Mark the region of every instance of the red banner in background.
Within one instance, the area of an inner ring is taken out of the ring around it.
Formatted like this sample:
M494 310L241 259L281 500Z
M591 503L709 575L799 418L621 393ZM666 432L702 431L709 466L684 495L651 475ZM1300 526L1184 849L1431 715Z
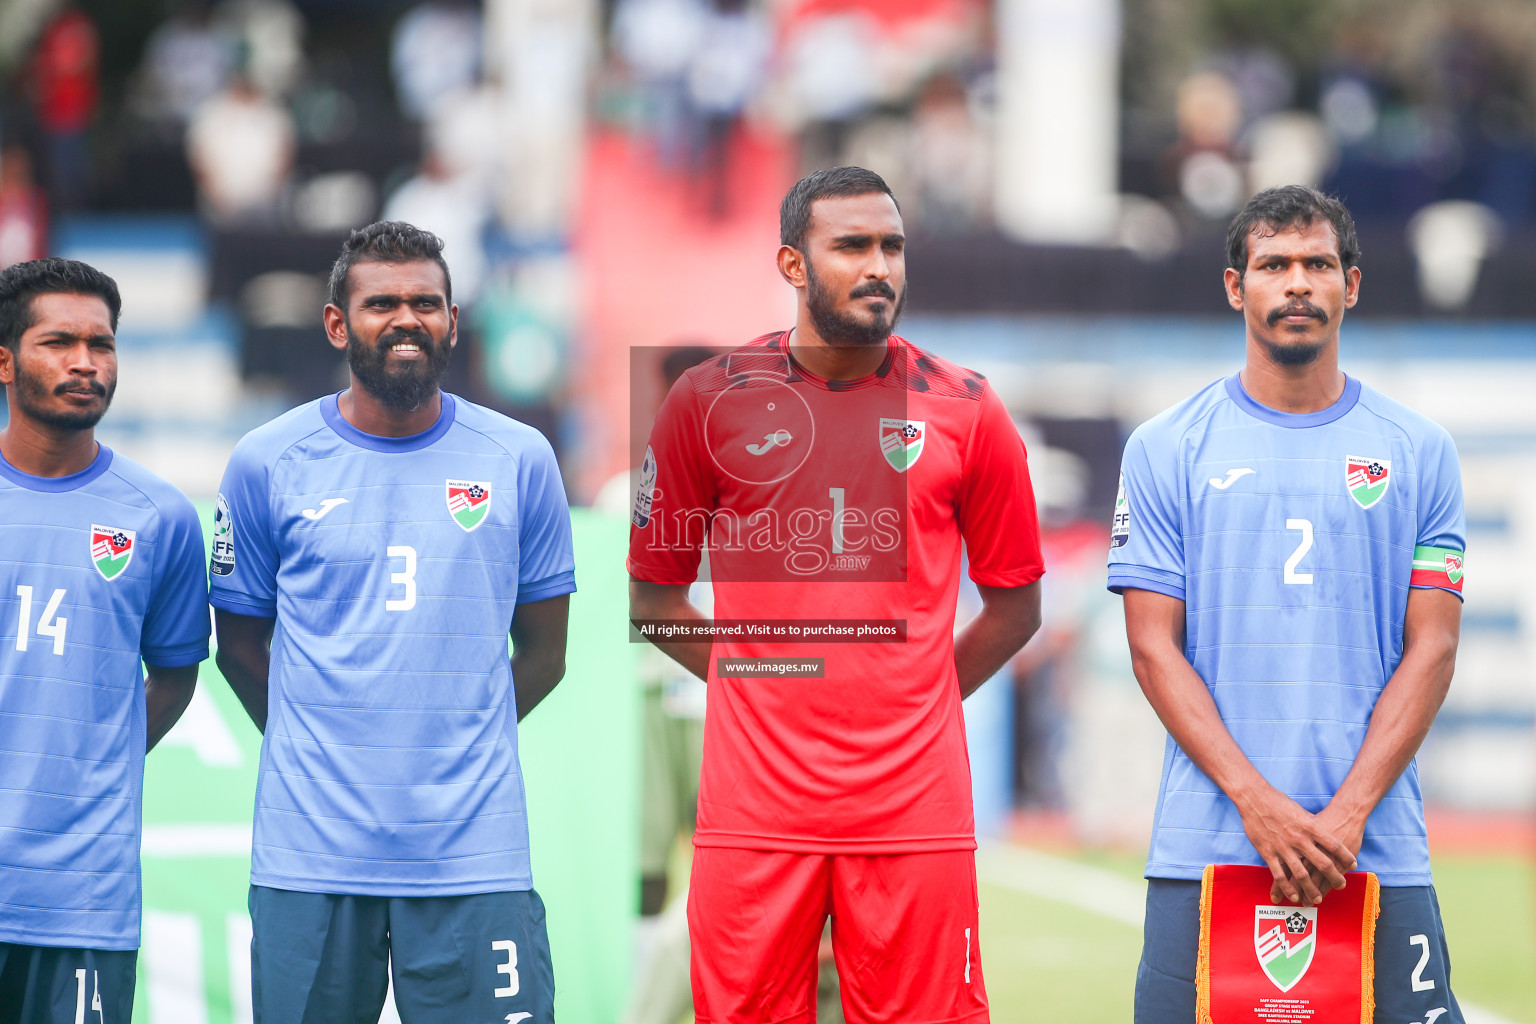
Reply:
M1317 908L1274 904L1270 898L1271 874L1266 866L1212 865L1206 868L1201 889L1201 924L1197 970L1197 1024L1371 1024L1374 1013L1374 932L1379 909L1380 886L1374 873L1347 873L1345 889L1329 893Z
M846 14L859 14L867 16L879 26L890 31L896 31L912 23L939 20L960 21L970 17L983 6L980 0L793 0L781 8L780 24L787 32L798 24L819 17Z

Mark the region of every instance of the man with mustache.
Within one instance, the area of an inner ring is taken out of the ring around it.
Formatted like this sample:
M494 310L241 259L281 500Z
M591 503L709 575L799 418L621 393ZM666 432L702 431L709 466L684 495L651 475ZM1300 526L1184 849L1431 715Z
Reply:
M570 521L561 477L549 442L535 429L441 391L459 319L440 239L407 223L382 221L352 233L334 267L324 325L330 345L347 353L352 386L289 412L246 436L233 453L218 499L211 573L221 669L264 737L255 813L251 890L253 1007L256 1021L270 1024L378 1020L391 970L401 1018L412 1022L553 1021L553 979L542 903L532 885L516 725L563 676L569 596L575 590Z
M193 505L177 489L94 439L94 428L109 407L117 380L116 328L122 303L114 280L82 262L51 257L12 265L0 273L0 381L6 388L10 421L0 433L0 802L0 1018L6 1024L67 1024L88 1019L130 1020L140 933L140 836L144 756L183 713L193 693L199 663L207 658L209 629L202 538Z
M957 1024L990 1019L980 962L971 793L961 702L1021 648L1038 626L1042 554L1025 450L1012 420L986 380L892 334L906 298L903 219L886 182L863 167L836 167L804 177L783 199L777 267L798 298L795 324L693 368L671 389L650 435L634 511L629 557L633 617L644 636L669 623L693 630L692 642L658 639L656 644L709 685L689 912L695 1017L711 1024L806 1024L814 1020L818 946L827 916L849 1024ZM957 635L953 632L963 543L984 610ZM714 600L713 629L686 597L707 543Z
M1459 633L1465 526L1457 452L1444 429L1339 370L1340 323L1360 294L1359 244L1344 204L1305 186L1284 186L1255 195L1229 226L1226 294L1246 325L1246 366L1137 428L1126 445L1109 555L1109 587L1123 595L1133 666L1143 690L1169 732L1150 855L1144 950L1135 988L1137 1024L1194 1020L1201 878L1206 864L1267 865L1273 878L1272 903L1314 906L1354 870L1376 872L1382 887L1374 953L1376 1020L1460 1022L1431 873L1415 756L1450 685Z

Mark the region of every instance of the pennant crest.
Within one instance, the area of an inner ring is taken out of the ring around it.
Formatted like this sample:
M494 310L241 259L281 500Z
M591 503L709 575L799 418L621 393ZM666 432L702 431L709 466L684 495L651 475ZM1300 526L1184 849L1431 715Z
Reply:
M472 531L485 521L491 506L491 483L479 482L446 480L446 497L448 509L455 522L467 532Z
M1387 491L1390 478L1390 464L1389 460L1352 456L1347 456L1346 461L1346 485L1352 497L1363 509L1369 509L1380 501Z
M882 453L890 465L898 472L905 472L921 456L924 446L925 422L894 418L880 418L879 423L879 442Z
M132 560L136 539L136 532L122 528L92 524L90 538L90 556L95 567L103 578L110 581L121 575Z
M1283 992L1288 991L1300 981L1311 964L1317 947L1317 908L1256 905L1255 911L1254 946L1258 961L1266 976Z

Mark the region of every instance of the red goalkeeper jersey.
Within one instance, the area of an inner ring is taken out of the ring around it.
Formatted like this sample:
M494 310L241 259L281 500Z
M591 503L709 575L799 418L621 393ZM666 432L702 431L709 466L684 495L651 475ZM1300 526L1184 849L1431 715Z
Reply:
M973 580L984 586L1017 588L1043 575L1035 506L1024 446L1012 421L985 379L891 336L886 359L873 375L854 381L825 380L809 373L788 354L787 334L777 333L692 368L670 392L654 424L636 498L628 563L633 578L661 584L691 584L707 544L717 632L711 653L703 764L695 841L699 845L815 852L898 852L972 848L974 833L968 755L952 645L963 539Z

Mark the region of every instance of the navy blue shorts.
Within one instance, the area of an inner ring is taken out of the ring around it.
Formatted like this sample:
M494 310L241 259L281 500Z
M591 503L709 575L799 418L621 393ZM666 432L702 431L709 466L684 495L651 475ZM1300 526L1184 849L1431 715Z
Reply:
M1463 1016L1449 986L1450 965L1437 898L1432 886L1382 887L1375 941L1375 1024L1463 1024ZM1195 972L1198 947L1200 882L1149 878L1142 955L1137 974L1135 994L1135 1024L1192 1024L1196 1014Z
M377 1024L392 972L396 1005L403 1024L553 1024L554 981L541 898L533 890L439 897L388 897L307 893L252 885L249 900L252 923L252 1001L255 1024Z
M115 951L16 944L0 942L0 1024L128 1024L131 1018L135 990L137 950Z

